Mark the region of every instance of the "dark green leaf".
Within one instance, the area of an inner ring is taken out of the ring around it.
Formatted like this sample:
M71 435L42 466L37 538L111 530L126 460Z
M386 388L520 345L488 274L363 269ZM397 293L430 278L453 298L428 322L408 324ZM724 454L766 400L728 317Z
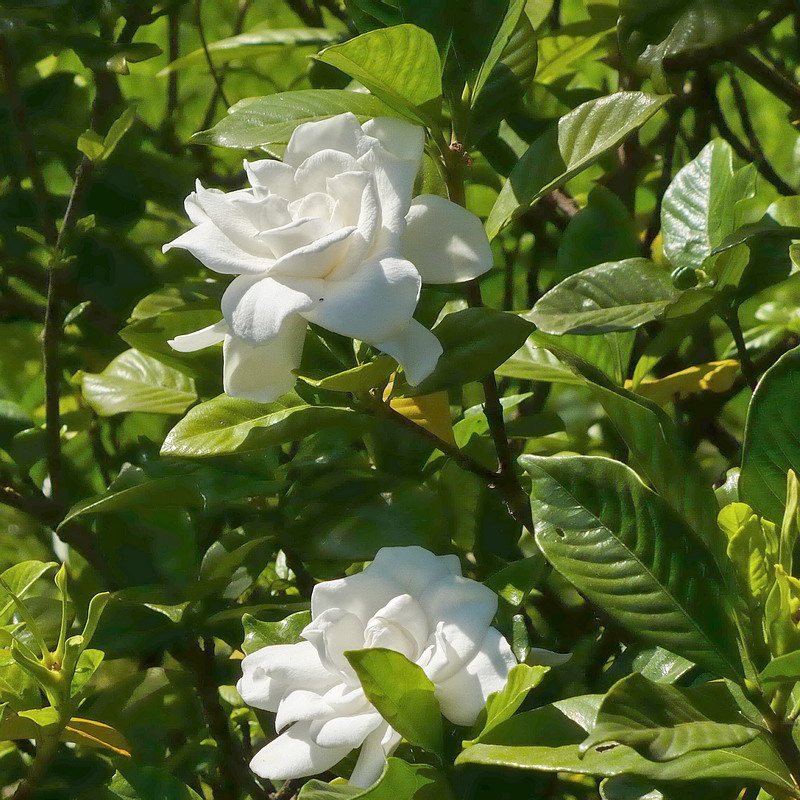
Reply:
M660 317L666 309L679 295L666 271L644 258L632 258L617 262L611 262L592 267L570 276L546 293L536 304L528 317L541 331L556 335L568 333L581 334L596 334L635 329Z
M751 741L759 735L759 731L741 713L725 683L709 684L687 689L649 681L636 672L613 685L601 704L595 724L586 740L581 745L581 751L585 752L607 742L614 742L631 747L646 758L655 761L670 761L687 753L699 750L713 750L741 745Z
M656 644L696 662L716 674L733 677L742 675L734 626L730 618L723 580L710 554L698 549L694 535L679 515L658 496L644 486L634 472L621 463L598 457L549 457L523 456L519 461L532 478L532 510L536 528L536 541L552 564L590 600L642 640Z
M743 449L739 488L741 499L761 515L779 524L784 514L788 469L800 474L800 416L797 412L797 399L800 394L800 349L795 349L783 355L763 376L752 398L748 412Z
M533 326L517 315L486 308L471 308L447 315L433 330L445 350L434 372L413 390L413 394L427 394L455 385L460 385L483 378L506 360L520 348L533 330Z
M524 154L512 171L493 207L486 224L488 234L491 239L515 216L523 212L541 197L591 165L604 153L616 147L631 133L643 125L663 107L669 98L638 92L622 92L585 103L559 120L558 124L536 140Z

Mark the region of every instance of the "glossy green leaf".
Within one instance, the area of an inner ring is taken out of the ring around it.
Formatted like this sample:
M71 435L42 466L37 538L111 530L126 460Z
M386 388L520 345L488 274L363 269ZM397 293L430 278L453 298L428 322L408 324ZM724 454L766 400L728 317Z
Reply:
M687 267L700 268L706 260L733 232L736 226L734 207L739 198L733 163L733 153L729 144L722 140L715 140L706 146L698 156L677 173L664 196L661 215L664 253L674 267Z
M541 197L587 168L605 153L619 145L628 135L642 126L662 108L669 98L638 92L621 92L585 103L560 119L557 125L538 138L530 147L515 166L492 209L486 224L488 236L492 239L515 216L523 212Z
M550 83L566 75L574 73L577 62L594 51L606 37L613 32L613 28L600 29L593 32L575 30L576 26L571 26L549 35L540 37L539 41L540 53L540 63L536 73L536 82L545 84Z
M294 644L301 641L301 632L311 621L311 615L309 611L302 611L291 615L282 620L275 622L267 622L259 620L249 613L241 617L245 635L241 650L248 655L264 647L282 644Z
M471 308L446 315L433 331L445 349L433 373L413 389L413 394L429 394L451 386L460 385L481 379L494 370L521 347L534 328L531 324L517 315L488 308Z
M594 725L588 737L581 745L581 751L585 752L611 741L633 748L644 757L654 761L670 761L692 751L733 747L753 741L760 733L741 713L725 683L708 684L686 689L650 681L636 672L615 684L603 699Z
M308 89L244 99L232 106L227 117L223 117L213 128L195 134L193 140L202 144L211 144L223 147L248 149L287 143L294 129L301 124L324 120L345 112L354 113L361 123L376 116L400 116L397 112L376 97L358 92L330 89Z
M790 469L800 473L800 417L797 412L797 401L800 391L800 349L795 349L783 355L763 376L753 396L748 413L743 448L741 473L739 487L741 498L759 514L776 523L781 521L784 515L787 474Z
M773 659L762 671L759 675L759 680L763 683L770 685L780 684L784 683L793 684L800 680L800 651L796 651Z
M485 708L476 724L477 729L481 737L493 728L511 717L519 708L531 690L539 685L550 668L542 666L529 666L525 664L519 664L510 671L507 682L503 689L489 696Z
M44 562L33 560L28 560L14 565L8 568L0 575L0 579L17 598L24 599L38 580L57 567L56 562ZM14 601L8 594L4 588L0 587L0 601L2 605L0 609L0 624L5 624L10 621L15 605Z
M531 335L520 350L495 370L497 375L565 384L583 385L584 379L569 365L568 360L559 357L558 353L569 353L596 367L616 383L622 383L626 376L633 345L635 332L623 332L592 336L572 335L552 336L538 331Z
M84 398L99 415L108 416L120 413L139 411L154 413L181 414L197 400L194 380L181 372L166 365L154 358L132 348L119 355L100 374L78 373Z
M312 780L303 785L297 800L454 800L453 793L445 776L429 765L423 764L410 764L398 758L390 757L382 774L376 783L365 789L361 789L347 785L328 784L318 780Z
M263 404L221 395L194 408L170 431L162 447L162 455L199 457L255 451L302 438L310 433L326 427L345 427L366 425L365 418L346 408L307 405L296 394L287 394L272 403Z
M396 362L388 356L380 356L374 360L345 371L318 379L314 379L301 375L301 380L320 389L328 391L351 393L363 393L387 383L391 375L397 368Z
M601 699L597 696L584 696L557 702L533 711L517 715L493 729L481 742L464 750L457 759L457 765L470 763L542 771L610 777L625 775L657 781L674 781L681 782L718 779L734 779L761 784L781 792L794 792L792 777L772 745L762 735L747 744L735 747L692 752L668 762L655 762L641 756L632 749L623 745L603 750L580 753L579 746L593 726Z
M606 263L591 267L568 277L555 286L540 299L527 317L542 331L556 335L568 333L581 334L600 334L633 329L659 318L665 310L679 295L666 271L645 258L632 258L621 261Z
M556 350L564 361L583 377L595 398L601 405L630 450L632 463L654 488L683 518L687 525L717 558L719 564L727 566L726 552L727 542L717 526L717 503L711 486L694 455L685 443L671 418L658 406L645 398L613 384L603 373L591 365L567 352Z
M524 12L525 0L514 0L510 4L500 29L496 36L489 54L480 69L473 92L473 110L470 116L470 141L478 141L512 110L531 85L536 71L538 56L538 47L533 27Z
M327 48L315 57L325 63L335 67L364 85L376 96L390 106L423 122L435 121L442 92L441 76L442 68L436 44L431 34L415 25L404 24L371 31L341 44Z
M219 66L233 60L241 60L258 57L274 51L276 47L319 47L337 40L337 34L324 28L275 28L271 27L257 27L250 31L209 43L208 51L215 66ZM171 73L195 66L207 67L207 58L204 50L199 48L173 61L158 73L157 77L163 77Z
M549 457L523 456L519 461L532 479L531 506L536 528L536 541L554 567L590 600L643 641L655 644L698 663L713 673L729 677L740 677L742 669L722 577L710 554L698 549L693 531L665 501L646 487L629 467L606 458L577 456Z
M349 651L344 654L358 676L367 697L390 725L411 743L437 754L441 754L443 741L442 718L434 692L434 686L422 669L397 651L380 648L371 648L363 650Z

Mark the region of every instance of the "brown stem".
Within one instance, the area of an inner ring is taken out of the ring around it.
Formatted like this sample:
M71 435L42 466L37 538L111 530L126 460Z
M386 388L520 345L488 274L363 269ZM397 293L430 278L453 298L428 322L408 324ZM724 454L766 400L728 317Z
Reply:
M730 60L740 69L790 107L795 112L800 111L800 87L793 81L787 78L747 49L742 49L732 55Z
M195 5L196 26L197 27L208 68L216 86L215 98L217 97L221 98L226 107L231 107L224 90L221 78L217 71L208 48L208 44L202 22L201 8L202 0L196 0Z
M240 796L242 791L247 792L252 800L269 800L269 794L258 785L245 759L240 743L231 730L226 713L219 699L217 682L214 673L215 659L213 641L208 641L202 649L194 640L185 649L175 654L178 659L195 677L197 693L211 734L215 740L219 749L219 757L218 761L221 783L220 800L231 800Z

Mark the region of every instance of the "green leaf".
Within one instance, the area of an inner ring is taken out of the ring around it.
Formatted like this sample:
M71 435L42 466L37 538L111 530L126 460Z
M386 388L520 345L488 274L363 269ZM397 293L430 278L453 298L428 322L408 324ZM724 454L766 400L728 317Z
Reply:
M537 83L548 84L567 74L573 73L575 68L570 69L577 61L593 52L607 36L613 32L613 28L600 29L588 34L574 30L575 26L569 26L556 33L539 37L540 61L536 76Z
M218 381L221 370L222 349L217 347L186 353L179 353L173 350L167 342L177 336L198 330L220 321L219 303L202 302L189 306L183 306L174 310L135 320L119 332L120 337L133 348L155 359L186 374L201 373Z
M367 425L368 419L346 408L308 405L296 394L287 394L272 403L264 404L221 395L195 407L168 433L161 450L162 455L189 457L199 457L255 451L303 438L311 433L329 427L359 427Z
M175 476L151 480L138 468L128 465L122 472L109 491L86 499L74 505L69 511L62 522L61 526L82 515L114 513L126 511L139 511L143 509L188 508L204 508L205 502L193 475L179 477Z
M469 121L470 128L467 137L469 141L478 141L515 107L532 83L537 65L538 47L533 27L524 12L525 0L514 0L510 4L504 20L495 38L491 49L478 74L473 92L473 107Z
M245 614L242 618L242 623L245 635L242 647L243 652L248 655L264 647L282 644L294 644L301 641L301 632L311 621L311 615L309 611L302 611L291 615L282 620L275 622L266 622L259 620L250 614Z
M658 89L665 87L663 62L665 58L701 47L716 44L740 32L755 18L762 6L753 4L747 0L661 0L657 2L643 3L638 0L624 0L620 3L619 38L622 51L629 60L638 63L642 70L656 78Z
M623 775L658 781L687 781L727 779L758 783L790 794L795 791L791 775L772 745L765 737L759 736L749 743L731 748L692 752L668 762L657 762L646 759L630 748L622 745L602 751L592 750L585 754L580 753L579 746L593 726L601 698L597 696L576 697L515 716L490 731L483 741L464 750L456 760L457 765L470 763L530 770L611 777Z
M301 375L301 380L317 388L329 391L351 393L363 393L380 386L385 386L390 376L397 368L396 362L388 356L380 356L374 360L345 371L316 380Z
M0 575L0 579L16 597L23 600L38 580L57 567L56 562L44 562L33 560L29 560L11 566ZM10 620L15 604L4 588L0 587L0 624L7 624Z
M105 800L203 800L196 792L168 773L153 767L133 767L127 766L115 773L110 783L103 791L101 797Z
M493 728L508 719L518 710L530 691L538 686L548 671L549 667L539 666L532 667L524 664L519 664L511 669L506 683L503 689L490 695L476 727L480 731L479 737L483 736Z
M660 407L643 397L615 385L598 369L569 353L554 348L555 352L585 379L592 394L601 405L629 449L633 464L655 489L683 518L687 525L716 557L718 563L724 567L728 566L726 557L727 543L717 524L718 507L712 488L694 455L685 443L671 418Z
M604 779L600 787L601 800L670 800L662 792L654 787L651 782L625 776Z
M747 244L756 239L765 238L773 238L793 240L800 239L800 226L784 226L777 224L771 217L767 217L762 221L744 225L736 231L723 239L721 243L712 250L712 254L717 254L742 244Z
M787 475L789 468L800 474L800 417L797 412L797 399L800 394L800 347L782 356L763 376L751 400L746 422L739 487L741 499L759 514L776 523L780 523L784 515Z
M287 47L319 47L337 40L338 34L323 28L277 28L260 26L250 31L209 43L208 51L215 66L219 66L234 60L244 60L250 58L255 58L274 52L276 48ZM202 47L173 61L158 73L156 77L164 77L169 74L194 66L207 67L207 57Z
M697 547L694 534L678 514L657 495L645 487L633 471L621 463L598 457L549 457L523 456L519 461L532 480L531 496L537 543L553 566L592 602L641 639L694 661L715 674L738 678L742 673L734 626L728 614L724 582L710 554Z
M778 657L772 660L762 671L759 675L759 681L768 685L773 685L785 683L792 684L800 681L800 651L795 651Z
M102 416L109 416L120 413L139 411L154 413L181 414L197 400L194 380L186 375L135 349L131 349L117 356L100 374L78 373L83 396L96 413Z
M634 331L592 336L571 335L553 336L538 331L531 335L521 349L495 370L497 375L564 384L584 385L584 379L559 354L569 353L596 367L617 383L622 383L626 376L635 335Z
M660 317L666 309L679 295L666 271L644 258L632 258L621 261L605 263L587 269L570 276L548 291L536 304L527 317L542 331L556 335L570 333L587 335L635 329Z
M660 110L669 98L638 92L619 92L581 105L559 120L558 124L536 139L515 166L494 205L485 224L490 240L515 216L525 211L537 200L590 166L606 152L618 146L628 135L642 126Z
M335 67L364 85L373 94L395 109L424 123L437 121L442 91L441 77L442 67L435 41L430 33L414 25L405 24L371 31L341 44L327 48L315 57L319 60Z
M708 144L697 157L678 172L664 195L661 216L664 253L674 267L687 267L700 268L706 260L733 232L736 226L734 207L739 198L734 170L732 149L728 143L718 139Z
M371 648L363 650L349 651L344 654L358 676L367 698L377 709L385 720L408 741L436 754L441 754L443 743L442 719L433 684L422 669L398 652L381 648Z
M638 257L642 251L636 225L629 211L616 194L598 183L590 192L586 206L580 209L569 222L562 236L557 256L557 273L570 275L578 271L604 263Z
M361 789L348 785L330 784L317 780L311 780L303 785L297 800L454 800L454 796L446 777L431 766L424 764L410 764L398 758L390 757L378 781L369 788Z
M636 672L614 684L602 701L594 727L579 749L584 752L611 741L633 748L644 757L654 761L669 761L693 751L710 750L741 745L754 740L760 733L741 713L725 683L711 684L685 689L650 681Z
M193 141L203 144L211 144L223 147L249 149L287 143L294 129L302 124L324 120L345 112L351 112L362 122L380 116L402 116L375 96L353 91L328 89L324 90L301 90L243 99L230 108L229 116L222 118L212 129L195 133Z
M413 389L413 395L429 394L446 388L480 380L505 361L521 347L534 328L531 324L517 315L488 308L471 308L446 315L433 331L445 349L433 373Z

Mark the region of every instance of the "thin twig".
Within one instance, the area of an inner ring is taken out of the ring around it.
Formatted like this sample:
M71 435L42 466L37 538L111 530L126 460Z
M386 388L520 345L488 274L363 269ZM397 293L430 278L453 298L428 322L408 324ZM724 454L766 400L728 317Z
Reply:
M195 9L196 23L207 65L216 86L216 95L221 98L226 107L231 107L224 90L221 78L217 71L210 54L203 26L201 10L202 0L195 0Z
M743 130L753 152L753 161L764 178L772 184L782 195L793 195L797 192L779 176L767 158L754 127L742 86L735 74L730 74L730 81L735 103L740 117Z
M664 196L671 182L677 139L680 127L683 110L671 106L669 110L669 117L662 131L663 153L662 170L654 190L656 198L656 203L647 229L644 236L643 243L647 251L650 252L661 227L661 210Z
M776 97L784 102L795 112L800 111L800 87L763 61L747 49L743 49L732 54L730 59L736 66L769 91Z
M741 365L742 373L751 389L755 390L758 383L758 375L747 348L736 309L731 309L728 313L721 315L723 320L730 330L737 348L739 359Z
M184 650L175 653L176 658L195 676L197 692L209 730L216 742L219 749L218 763L221 780L220 800L238 797L243 789L254 800L269 800L269 793L259 786L249 768L240 743L231 730L226 713L220 702L218 692L218 683L214 673L215 661L213 641L208 641L202 648L193 640Z

